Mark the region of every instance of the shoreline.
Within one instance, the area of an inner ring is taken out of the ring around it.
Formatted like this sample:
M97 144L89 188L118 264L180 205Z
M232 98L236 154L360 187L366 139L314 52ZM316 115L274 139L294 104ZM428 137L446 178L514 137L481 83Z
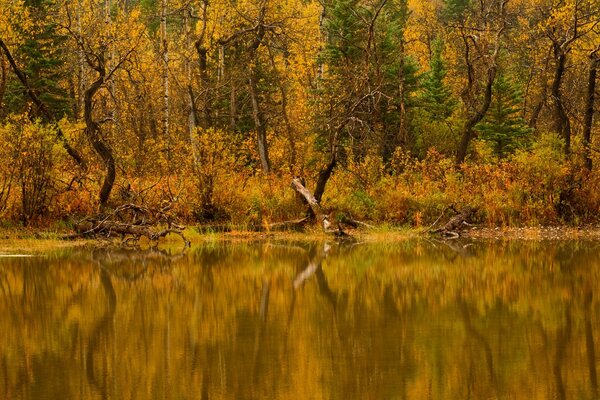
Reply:
M540 226L538 227L474 227L461 233L461 239L476 240L594 240L600 241L600 226L578 227L554 226ZM52 231L25 229L0 229L0 256L17 252L35 254L45 250L99 245L99 240L82 238L68 240L62 237L74 233L68 230L60 231ZM288 240L305 240L314 241L331 240L332 236L324 233L317 229L300 232L264 232L242 231L220 232L200 232L196 226L186 228L186 237L192 242L192 246L201 242L220 241ZM350 234L359 240L367 242L388 241L401 241L425 237L423 230L418 228L393 228L380 226L372 229L351 231ZM179 238L174 238L163 241L169 244L175 243Z

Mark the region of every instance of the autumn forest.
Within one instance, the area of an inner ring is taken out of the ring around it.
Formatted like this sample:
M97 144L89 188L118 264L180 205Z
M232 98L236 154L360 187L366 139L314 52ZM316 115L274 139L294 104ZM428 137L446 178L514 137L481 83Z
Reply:
M600 222L599 91L597 73L600 68L600 2L591 0L0 0L0 216L3 224L29 226L72 223L73 219L131 203L155 208L169 203L169 212L184 222L252 227L302 217L307 209L290 183L298 176L327 210L335 210L336 215L379 224L421 226L431 224L448 205L473 208L476 222L491 226L555 224L583 225Z

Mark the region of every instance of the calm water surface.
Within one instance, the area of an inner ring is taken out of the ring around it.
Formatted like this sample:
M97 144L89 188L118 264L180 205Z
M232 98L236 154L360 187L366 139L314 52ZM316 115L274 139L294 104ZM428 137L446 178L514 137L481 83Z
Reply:
M600 335L600 242L512 242L434 243L426 241L345 246L321 243L262 242L256 243L213 243L194 247L184 254L114 250L64 250L33 258L0 258L0 399L500 399L597 399Z

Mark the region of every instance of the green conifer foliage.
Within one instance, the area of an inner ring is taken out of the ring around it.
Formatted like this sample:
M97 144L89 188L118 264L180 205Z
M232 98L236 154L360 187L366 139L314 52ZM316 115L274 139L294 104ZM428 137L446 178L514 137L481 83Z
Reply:
M365 22L360 20L359 16L365 13L365 9L361 7L358 0L335 0L327 10L327 17L325 20L325 29L328 35L328 40L322 56L326 61L333 65L340 65L356 62L358 58L362 55L361 45L365 42L361 30L365 30Z
M471 0L444 0L444 7L442 16L446 19L451 20L461 20L463 17L463 13L470 7Z
M449 117L456 107L456 102L452 95L451 90L446 86L444 82L447 72L442 56L443 48L443 43L440 39L436 39L432 44L433 52L430 64L430 71L426 73L421 85L422 87L422 92L419 100L422 106L429 116L432 121L441 121Z
M519 147L524 145L532 130L527 125L526 121L519 115L522 108L522 99L520 91L515 84L510 81L505 75L499 75L493 87L493 97L491 106L482 122L476 125L475 129L479 133L479 137L483 140L491 143L495 155L501 159L512 153Z
M32 88L37 91L40 98L59 119L64 115L70 115L71 109L67 91L62 87L60 81L64 82L65 70L65 53L62 49L66 39L57 33L57 26L53 23L48 23L48 16L56 5L52 0L29 0L24 3L28 8L34 24L33 32L16 51L19 61L23 63L22 67ZM6 111L18 113L26 110L29 99L19 81L14 77L9 81L6 99ZM35 108L29 111L37 116Z

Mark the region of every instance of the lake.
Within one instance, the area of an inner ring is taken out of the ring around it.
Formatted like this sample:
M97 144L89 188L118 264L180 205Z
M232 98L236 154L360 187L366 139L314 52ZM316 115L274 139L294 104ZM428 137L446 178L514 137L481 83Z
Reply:
M274 241L246 242L208 242L185 251L140 251L112 249L65 249L26 258L0 258L0 399L546 399L597 399L600 328L600 242L587 241L448 241L408 240L399 242L346 244Z

